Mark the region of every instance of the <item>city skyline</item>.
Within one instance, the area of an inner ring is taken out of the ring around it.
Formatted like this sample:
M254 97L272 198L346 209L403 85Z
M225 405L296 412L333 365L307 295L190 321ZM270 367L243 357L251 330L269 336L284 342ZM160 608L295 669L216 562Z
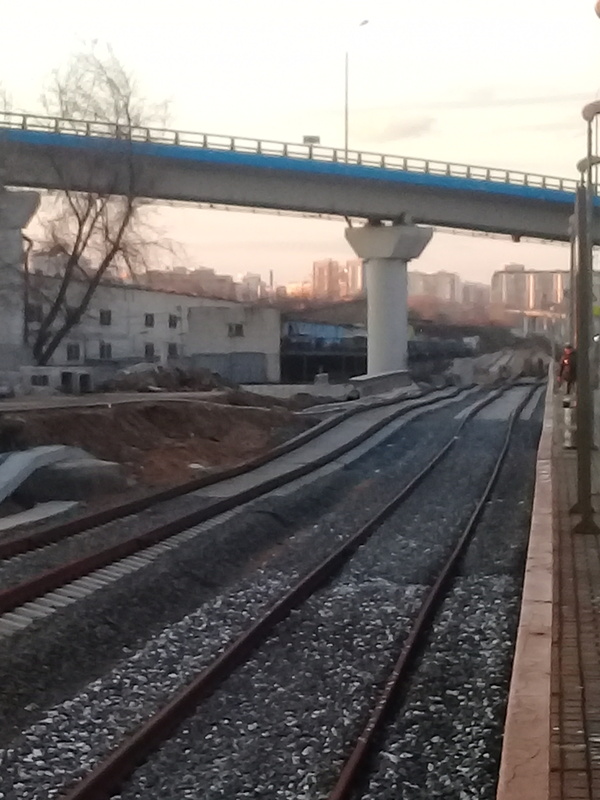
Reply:
M390 0L347 0L342 18L337 3L312 0L282 4L271 0L180 3L171 15L151 15L141 0L105 0L102 16L93 7L67 0L51 5L35 0L26 6L10 5L4 12L10 34L0 53L0 69L15 109L39 110L39 95L49 73L85 42L96 40L110 44L152 101L171 100L170 125L175 128L299 142L305 134L319 135L324 145L343 145L343 65L345 49L350 51L350 148L575 177L575 163L584 153L584 130L580 107L598 95L600 50L595 46L600 27L588 0L552 5L542 0L508 0L493 9L474 0L435 0L401 9ZM313 261L329 257L343 262L353 256L344 239L344 222L182 208L160 208L159 217L166 236L181 244L191 264L203 264L223 273L275 271L280 282L301 281ZM502 264L515 261L536 269L561 269L569 263L567 247L490 240L437 233L417 264L419 269L456 271L463 279L487 281ZM370 24L358 30L358 23L366 17ZM560 47L561 59L550 57Z

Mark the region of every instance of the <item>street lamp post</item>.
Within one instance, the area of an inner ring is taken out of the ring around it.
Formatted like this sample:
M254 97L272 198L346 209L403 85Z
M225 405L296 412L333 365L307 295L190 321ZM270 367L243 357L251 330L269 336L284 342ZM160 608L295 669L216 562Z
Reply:
M345 99L344 112L344 143L345 163L348 163L349 138L349 51L346 49L345 56L344 85L344 95Z
M600 101L587 105L581 113L587 124L587 157L576 164L581 177L576 196L576 225L578 241L578 260L576 309L577 327L577 406L576 411L577 431L576 436L578 497L574 509L582 518L574 530L583 533L596 533L600 532L594 521L594 511L592 500L591 466L594 432L594 413L590 369L591 325L592 321L593 217L594 186L593 181L593 169L600 159L593 155L593 138L592 125L594 120L600 113Z
M591 305L591 275L589 275L588 248L588 230L586 208L586 188L582 180L577 189L577 210L578 264L576 286L576 315L577 391L576 422L577 475L577 502L573 511L581 515L581 519L575 528L575 532L595 532L594 513L592 502L591 469L593 426L593 402L591 390L589 357L590 343Z
M348 163L349 141L349 59L349 50L347 47L345 54L344 77L344 143L345 163ZM358 27L362 27L368 24L369 20L363 20Z

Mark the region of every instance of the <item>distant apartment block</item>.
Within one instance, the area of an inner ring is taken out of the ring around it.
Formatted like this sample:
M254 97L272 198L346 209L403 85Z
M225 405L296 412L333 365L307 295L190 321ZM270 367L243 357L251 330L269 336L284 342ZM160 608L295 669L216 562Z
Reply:
M149 288L161 291L168 291L231 300L237 300L236 285L232 276L217 274L214 269L203 267L192 269L184 267L176 267L171 270L148 270L140 279L140 283Z
M490 301L491 291L490 286L485 284L474 282L464 282L462 286L462 302L464 305L471 306L485 307L489 305Z
M363 290L363 263L360 259L348 260L344 265L333 259L325 259L313 263L312 292L315 298L334 300L342 299L358 295Z
M313 297L313 286L311 281L304 281L300 282L295 282L286 284L285 287L287 297L305 298L307 299Z
M423 296L431 297L448 302L462 302L462 282L460 278L457 274L443 271L431 274L408 270L408 295L412 297Z
M491 302L508 310L521 311L539 311L560 310L569 294L570 278L569 272L565 270L552 271L536 270L528 270L523 265L515 264L508 264L501 270L494 273L492 277L491 290ZM598 273L595 273L594 282L595 288L594 293L598 295Z
M237 299L244 302L253 302L268 296L269 293L267 284L263 280L260 274L252 273L246 273L239 281L236 288Z

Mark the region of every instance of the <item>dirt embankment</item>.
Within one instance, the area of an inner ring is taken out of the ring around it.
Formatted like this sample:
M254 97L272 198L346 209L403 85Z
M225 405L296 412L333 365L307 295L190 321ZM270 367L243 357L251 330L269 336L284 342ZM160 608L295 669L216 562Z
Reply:
M311 422L294 416L289 410L279 407L263 408L200 402L152 400L111 406L106 408L78 408L24 411L17 414L24 423L24 437L26 445L64 444L83 448L98 458L121 463L131 477L147 487L171 485L200 476L208 469L228 467L260 455L311 426Z

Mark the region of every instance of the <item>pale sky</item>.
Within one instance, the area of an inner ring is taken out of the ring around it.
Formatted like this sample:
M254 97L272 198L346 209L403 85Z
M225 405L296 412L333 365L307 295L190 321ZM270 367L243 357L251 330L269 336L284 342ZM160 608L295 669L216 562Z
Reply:
M169 3L140 0L33 0L3 4L0 80L11 93L15 109L39 111L39 95L49 72L92 39L110 44L153 101L171 100L171 127L203 132L300 142L304 134L320 135L323 145L343 146L343 66L346 47L350 53L350 148L574 177L576 161L586 154L580 108L600 95L600 21L593 12L594 0L248 0L173 0ZM161 210L161 223L166 235L186 246L190 265L197 263L231 273L274 270L278 283L309 276L313 259L353 257L343 237L343 223L189 208ZM568 248L437 234L421 258L410 265L415 269L456 271L466 279L487 281L493 271L512 261L534 268L568 268Z

